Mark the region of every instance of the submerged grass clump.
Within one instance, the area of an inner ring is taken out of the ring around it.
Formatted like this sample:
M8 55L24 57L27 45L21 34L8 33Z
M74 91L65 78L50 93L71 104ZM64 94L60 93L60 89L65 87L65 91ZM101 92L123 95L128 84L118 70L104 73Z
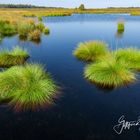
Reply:
M0 67L9 67L11 66L23 64L27 59L29 56L28 52L25 50L24 50L17 46L18 47L16 47L12 50L11 51L7 50L1 50L0 53Z
M118 24L117 31L120 32L124 32L125 29L124 22L118 22Z
M125 61L125 62L128 66L129 68L137 70L140 70L140 50L135 48L127 48L125 49L119 49L115 51L115 55L117 59Z
M109 59L105 59L101 61L95 63L89 64L90 65L86 66L84 76L85 74L85 78L86 78L90 81L97 84L102 86L103 87L116 87L129 84L130 83L135 81L136 79L135 74L126 66L125 61L117 61L117 59L115 58L111 58Z
M91 42L87 42L81 43L79 44L77 49L75 50L73 54L79 59L81 60L88 61L94 61L103 56L107 54L108 50L108 46L105 42L99 41L89 41Z
M37 64L27 64L23 66L15 66L5 71L0 73L0 101L8 99L9 101L9 105L11 105L13 106L15 110L33 110L35 109L44 107L53 103L54 96L55 98L56 96L56 92L58 88L55 83L52 79L50 75L51 74L46 73L44 69L41 65Z

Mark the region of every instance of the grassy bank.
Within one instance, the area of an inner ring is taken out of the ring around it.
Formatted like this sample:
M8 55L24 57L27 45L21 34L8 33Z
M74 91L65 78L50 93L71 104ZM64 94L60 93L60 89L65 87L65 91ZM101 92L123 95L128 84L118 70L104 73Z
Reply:
M78 13L82 14L85 13L102 14L106 14L108 13L112 14L113 13L126 13L134 15L139 15L140 13L140 8L106 8L98 9L100 8L96 9L89 9L81 10L77 8L72 9L60 8L54 9L56 8L25 8L27 9L23 8L0 8L0 16L6 15L15 15L17 18L17 16L24 17L24 16L27 17L39 17L39 20L43 20L40 18L43 16L70 16L71 14ZM15 16L11 16L13 17Z

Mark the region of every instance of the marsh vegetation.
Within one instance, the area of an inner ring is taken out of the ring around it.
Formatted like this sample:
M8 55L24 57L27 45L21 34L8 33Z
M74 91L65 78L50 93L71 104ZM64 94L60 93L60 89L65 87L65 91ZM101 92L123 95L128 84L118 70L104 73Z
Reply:
M118 33L123 33L125 29L125 26L123 21L119 21L121 22L118 22L117 29Z
M0 56L0 60L4 60L4 62L0 61L3 66L10 66L11 68L0 73L0 77L1 79L0 84L0 88L4 90L1 91L1 100L11 99L10 100L9 104L13 106L17 111L20 107L21 110L40 108L47 104L53 104L53 98L56 95L57 87L55 83L49 75L40 65L33 64L26 64L21 66L22 63L21 56L23 57L25 55L16 55L15 51L8 51L8 55L5 58ZM96 40L92 41L80 43L73 53L78 59L88 62L88 64L85 68L84 75L87 80L91 82L102 86L103 87L115 87L115 88L120 86L127 85L136 81L137 79L135 71L140 69L139 60L139 50L135 50L131 48L127 49L119 49L112 52L112 50L109 50L109 45L103 41ZM49 28L44 25L42 17L43 16L44 9L42 9L42 14L40 10L36 13L32 11L21 10L16 16L12 19L9 17L5 19L4 16L1 22L2 26L0 31L3 38L6 35L13 35L17 34L20 38L24 38L27 40L36 41L40 41L42 33L46 34L46 35L50 33ZM75 13L91 13L85 9L83 10L69 9L70 14ZM121 26L119 23L117 31L124 31L124 26L121 22ZM62 13L58 10L57 14L52 9L52 16ZM38 72L46 73L42 76L38 77ZM8 85L13 82L14 90ZM6 83L10 88L5 91ZM32 17L24 18L28 16L35 16L35 18L30 18ZM13 81L20 81L15 84ZM50 13L45 13L48 17ZM45 81L47 85L41 83ZM24 81L24 85L20 83ZM2 82L6 79L7 82ZM21 65L19 66L13 66L15 65ZM19 52L16 54L21 54ZM46 78L42 80L43 77ZM37 81L39 82L37 86ZM8 78L9 75L10 81ZM35 91L32 90L35 89Z
M23 110L34 110L39 109L43 107L48 107L48 105L53 104L54 99L56 96L57 90L58 88L55 83L52 79L49 73L46 73L44 69L41 65L37 64L27 64L23 66L16 66L12 67L6 71L0 72L0 100L9 100L8 104L13 107L16 111Z
M50 33L50 32L49 28L46 27L43 31L45 35L51 34Z
M31 32L30 32L28 36L29 40L34 41L42 40L41 39L41 31L38 29L35 30Z
M1 128L0 135L2 140L10 138L18 139L26 139L29 135L29 139L42 139L46 138L55 139L58 137L61 139L76 139L81 138L81 131L82 133L82 138L91 139L97 138L102 139L112 137L112 121L107 121L112 119L115 115L120 116L120 113L123 112L134 118L139 114L139 92L140 88L139 75L139 70L130 67L127 59L119 55L120 48L126 52L129 47L139 51L139 48L135 48L135 46L139 46L140 41L138 35L140 32L140 17L135 17L125 14L105 14L101 15L91 14L84 15L76 14L69 17L43 17L43 24L50 28L51 35L49 36L42 35L41 37L42 41L38 45L28 41L30 37L26 37L27 41L20 41L18 35L11 37L6 37L0 44L1 49L12 51L11 47L17 45L29 51L30 59L22 65L13 66L8 69L1 69L0 76L0 100ZM84 42L90 40L97 40L103 42L107 45L107 52L96 59L86 61L82 59L84 62L78 60L71 54L79 42ZM46 85L48 77L43 80L38 75L41 72L32 72L37 68L23 69L28 65L36 65L36 61L44 65L43 71L45 72L45 75L49 75L56 88L51 88L50 94L47 93L51 86ZM125 33L121 39L117 39L114 35L117 31L117 21L120 19L124 19L125 23ZM37 17L32 18L28 16L23 24L29 23L35 20L35 25L39 23ZM55 78L62 87L62 95L57 94L58 89ZM103 129L99 132L101 128L98 121L99 119L103 121L101 123ZM135 132L130 139L137 139L137 131L134 138ZM18 113L13 113L13 109L18 110L22 110ZM11 17L20 18L16 14ZM100 117L105 113L107 117ZM30 9L19 9L22 11ZM87 12L85 8L82 13ZM52 78L48 72L52 74L53 78ZM41 84L44 80L46 84ZM124 138L131 135L127 134ZM12 23L14 19L15 18L11 18ZM107 125L109 129L105 129ZM66 131L63 134L62 130ZM36 110L34 112L29 110ZM17 8L17 14L19 11ZM42 33L44 34L44 28ZM73 129L73 131L68 131Z
M115 55L118 60L125 61L125 65L126 63L128 67L135 70L140 70L140 50L138 48L134 48L130 47L130 48L123 49L119 49L115 51Z
M105 42L99 41L90 41L88 42L80 43L73 53L78 59L86 61L94 61L103 56L107 54L108 52L108 46Z
M8 50L4 49L0 51L0 67L11 67L11 66L24 64L27 59L28 59L29 55L27 51L17 46L15 47L11 50Z
M136 70L140 70L140 50L135 48L118 49L114 51L108 49L107 44L102 42L103 41L89 41L91 42L81 43L80 44L74 52L74 54L77 58L81 60L88 61L90 60L91 63L86 66L84 74L85 78L94 83L103 87L114 87L114 88L132 83L135 81L136 81Z
M1 17L0 20L0 37L1 41L4 37L8 36L19 35L19 39L23 39L26 40L35 41L40 40L41 36L42 33L47 34L45 35L49 34L49 27L48 29L47 26L45 30L45 26L42 22L42 17L37 17L39 18L39 22L38 23L35 19L27 18L23 18L25 17L15 15L15 18L13 14L12 17L14 18L11 18L9 14L6 15Z
M0 9L0 13L5 14L9 13L13 15L20 16L31 17L35 17L52 16L69 16L76 13L87 13L96 14L100 14L111 13L109 14L116 13L126 13L134 15L139 15L140 13L140 8L102 8L86 9L86 7L82 4L78 7L80 8L70 8L72 9L68 8L70 9L64 8L30 8L32 9L28 8L2 8Z
M84 74L87 79L92 82L96 84L98 84L102 86L103 87L117 87L121 86L126 85L135 81L136 80L136 76L135 76L134 72L129 69L126 64L125 61L119 61L115 58L112 57L111 59L109 56L109 59L104 59L100 61L93 63L92 63L87 66L86 66Z

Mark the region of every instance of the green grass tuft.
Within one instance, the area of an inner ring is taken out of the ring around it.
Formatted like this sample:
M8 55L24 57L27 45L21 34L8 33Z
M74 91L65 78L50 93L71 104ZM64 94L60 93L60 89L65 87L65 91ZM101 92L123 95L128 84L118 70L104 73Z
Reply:
M45 28L43 31L45 35L48 35L50 32L49 28Z
M118 22L118 24L117 31L120 32L124 32L125 28L124 23L122 22Z
M55 96L56 98L56 92L58 88L55 83L52 79L50 75L51 74L46 73L44 69L41 65L37 64L27 64L23 66L15 66L5 71L0 73L0 100L6 100L6 99L10 100L8 104L13 106L15 110L32 110L44 107L53 103L54 99Z
M36 25L36 29L39 29L42 33L45 28L45 25L41 22L40 22Z
M27 59L29 56L28 52L25 50L24 50L17 46L18 47L12 48L14 49L10 51L8 50L1 50L0 53L0 67L9 67L11 66L23 64Z
M86 78L90 81L94 83L103 87L116 87L129 84L130 83L136 80L135 74L126 66L125 61L119 61L114 57L110 57L107 59L105 59L101 61L99 61L95 63L89 64L90 65L86 66L84 76L85 74L85 78Z
M125 62L128 66L129 68L137 70L140 70L140 50L135 48L128 48L124 49L119 49L115 51L115 54L116 58L121 60L125 61Z
M77 49L75 50L73 54L79 59L81 60L88 61L94 61L103 56L107 54L108 52L108 45L105 43L101 41L89 41L91 42L87 42L81 43L79 44Z
M33 24L25 23L20 25L19 24L18 30L19 36L23 38L24 36L24 38L28 37L28 35L31 31L35 30L35 25Z
M15 25L9 24L8 22L0 21L0 34L3 36L11 36L17 34L17 30Z

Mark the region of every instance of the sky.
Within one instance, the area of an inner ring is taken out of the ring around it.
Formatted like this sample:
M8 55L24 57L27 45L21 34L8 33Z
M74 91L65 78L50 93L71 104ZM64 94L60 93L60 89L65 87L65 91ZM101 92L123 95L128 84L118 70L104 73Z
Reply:
M41 6L54 7L65 7L69 8L74 7L74 8L79 6L81 3L85 5L86 8L96 8L113 7L140 7L140 0L0 0L0 4L29 4Z

